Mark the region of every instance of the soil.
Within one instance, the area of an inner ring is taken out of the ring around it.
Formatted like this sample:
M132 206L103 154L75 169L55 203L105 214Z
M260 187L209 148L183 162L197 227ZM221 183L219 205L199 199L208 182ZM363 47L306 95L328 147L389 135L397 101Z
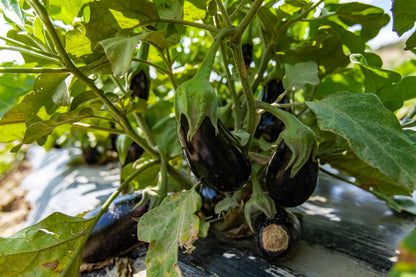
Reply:
M24 199L26 191L20 188L20 185L23 180L31 171L31 163L27 160L23 160L13 169L3 177L0 180L0 237L7 237L26 227L26 219L30 210L30 204Z

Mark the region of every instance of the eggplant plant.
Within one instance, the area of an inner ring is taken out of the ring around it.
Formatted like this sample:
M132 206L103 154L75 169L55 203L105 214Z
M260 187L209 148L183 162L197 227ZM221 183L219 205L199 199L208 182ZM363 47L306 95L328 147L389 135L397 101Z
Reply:
M416 95L415 58L396 69L384 68L382 58L368 46L368 42L393 19L393 29L401 36L414 25L416 8L412 1L396 0L392 3L392 18L381 9L367 4L334 0L172 1L141 0L111 1L6 0L0 3L2 14L10 29L1 39L5 44L0 49L19 52L24 63L6 62L0 66L0 141L15 153L24 145L38 144L48 150L59 142L59 147L79 147L87 137L99 149L113 149L120 161L120 185L90 218L55 213L7 238L0 238L0 275L77 276L82 259L87 253L97 223L122 191L139 191L140 197L135 206L146 207L137 223L135 240L149 243L146 259L147 276L182 276L177 261L179 248L190 254L197 239L206 236L211 227L221 226L221 231L245 225L250 227L253 244L259 229L251 225L251 218L268 218L262 228L282 235L290 243L279 247L260 235L257 240L277 257L296 249L300 225L288 214L295 227L282 227L284 207L301 205L313 194L319 174L330 174L375 195L396 211L412 211L395 196L410 196L416 187L416 168L415 101ZM215 191L214 209L208 206L201 185ZM404 50L416 53L416 35L411 33ZM110 227L108 234L120 235ZM96 159L84 159L88 164Z

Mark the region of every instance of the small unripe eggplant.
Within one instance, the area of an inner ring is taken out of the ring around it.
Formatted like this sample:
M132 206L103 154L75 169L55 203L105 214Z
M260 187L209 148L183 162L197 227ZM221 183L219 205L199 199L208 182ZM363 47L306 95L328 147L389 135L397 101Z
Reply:
M129 163L135 162L136 160L140 158L144 151L144 149L137 144L137 143L133 141L131 145L128 147L126 159L124 163L124 165L127 165Z
M108 258L123 255L139 243L137 236L137 218L141 217L148 209L147 205L140 206L134 209L135 205L141 200L141 194L132 194L123 196L113 201L108 210L100 218L93 230L85 245L82 256L82 260L85 262L92 263L102 261ZM84 215L85 218L90 218L94 216L99 212L100 208L98 208Z
M95 147L87 146L89 147L82 148L82 155L85 162L89 165L97 164L99 161L101 157L101 153L98 151L96 147Z
M285 207L295 207L300 205L307 201L314 191L317 184L319 167L318 162L313 160L311 156L299 170L293 178L290 178L292 166L285 170L292 156L292 152L288 146L282 141L278 146L276 151L273 156L268 165L266 176L266 183L269 194L273 199L277 205Z
M263 137L266 141L271 142L275 141L283 130L285 126L282 121L281 121L269 112L265 112L260 116L260 120L255 132L254 137L258 139L258 138ZM260 100L267 103L273 103L284 90L282 83L282 80L278 82L275 78L266 84L263 88L262 94ZM282 99L281 103L289 103L288 99L286 97ZM289 109L283 109L287 111Z
M258 216L255 223L256 228L255 231L257 250L262 257L269 261L273 261L291 256L299 243L301 234L301 224L298 218L292 213L280 207L276 207L278 212L274 216L269 218L264 213Z
M185 156L193 173L205 184L215 190L221 192L231 192L242 188L247 181L251 173L251 166L248 157L239 146L238 142L218 119L218 133L207 116L190 140L187 139L189 128L187 118L182 114L180 128L178 133L180 142Z
M130 82L130 89L134 91L133 92L132 97L137 97L146 100L148 100L149 96L150 86L150 82L144 70L140 71L140 72L133 76Z
M242 45L243 58L246 69L247 68L249 67L253 59L253 53L252 55L253 49L253 45L251 43L247 43Z

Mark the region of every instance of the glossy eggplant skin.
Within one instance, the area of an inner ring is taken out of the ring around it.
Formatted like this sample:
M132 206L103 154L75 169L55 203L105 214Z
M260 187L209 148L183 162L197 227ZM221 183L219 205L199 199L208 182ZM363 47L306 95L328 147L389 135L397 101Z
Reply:
M201 195L202 201L202 203L201 210L206 217L213 216L215 215L215 206L222 198L220 194L218 193L213 189L201 183L197 191Z
M257 217L255 224L256 227L255 232L255 237L258 253L264 258L269 261L281 260L281 259L289 257L294 253L299 243L301 235L301 224L298 218L292 213L280 207L276 207L277 212L274 216L269 218L262 214Z
M130 89L133 90L132 98L137 97L146 100L148 100L149 96L150 86L150 82L145 72L143 70L133 76L130 82Z
M270 113L266 112L261 115L260 120L255 132L254 137L258 139L262 136L266 141L271 142L275 141L278 137L280 133L285 127L282 121L281 121ZM269 103L273 103L277 98L280 94L284 92L284 89L281 81L278 82L275 78L266 84L263 89L263 93L260 101ZM286 97L281 100L281 103L289 103L288 99ZM283 109L287 111L289 109Z
M250 43L245 43L247 44L243 44L242 47L243 57L244 63L247 69L249 67L253 59L253 53L252 55L253 49L253 45Z
M103 214L94 228L88 240L85 245L82 256L83 262L92 263L102 261L108 258L123 255L135 245L139 243L137 236L137 221L133 219L140 217L148 210L148 205L142 205L135 209L133 208L141 199L141 194L131 194L129 195L125 195L114 200L107 211ZM98 208L84 215L84 218L90 218L94 216L99 212L100 208Z
M129 163L135 162L136 160L140 158L144 151L144 149L140 147L137 143L133 141L131 145L128 148L126 159L124 163L124 165L127 165Z
M191 140L187 141L187 135L189 128L187 118L183 114L181 117L181 127L178 132L179 138L184 154L193 173L207 186L219 192L231 192L242 188L247 181L251 173L251 165L247 156L239 146L237 141L227 129L222 124L218 119L218 134L208 117L205 118Z
M293 178L290 178L290 174L292 167L289 167L286 171L284 170L291 158L292 153L289 147L282 141L278 146L277 149L269 163L266 175L266 183L270 197L272 197L276 204L285 207L295 207L300 205L307 201L314 191L317 184L319 167L318 162L312 160L311 156L306 163L302 167Z

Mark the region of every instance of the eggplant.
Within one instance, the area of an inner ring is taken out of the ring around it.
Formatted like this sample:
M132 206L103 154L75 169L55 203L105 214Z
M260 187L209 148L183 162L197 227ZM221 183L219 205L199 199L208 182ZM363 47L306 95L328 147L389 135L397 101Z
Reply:
M89 165L93 165L98 163L101 158L101 154L97 149L96 147L87 146L89 147L84 147L82 148L82 152L83 160Z
M292 213L280 207L276 207L277 213L272 217L267 217L264 213L258 216L255 223L255 237L258 254L269 261L281 260L281 259L289 257L294 254L300 240L301 234L301 224L298 218Z
M135 162L136 160L140 158L140 156L144 153L144 149L137 144L137 143L133 141L131 145L128 147L126 159L124 163L124 165L127 165L129 163Z
M255 132L254 137L258 139L262 136L266 141L271 142L275 141L283 130L285 126L282 121L277 118L269 112L266 112L261 115L260 120ZM275 102L279 95L284 92L284 89L281 81L278 82L275 78L266 84L263 88L263 92L259 100L264 102L271 103ZM289 101L286 97L282 99L281 103L288 103ZM287 108L283 110L290 111Z
M247 43L242 45L243 58L246 69L247 68L249 67L253 59L253 53L252 55L253 49L253 45L251 43Z
M132 98L137 97L146 100L148 100L149 96L150 86L150 81L144 70L141 70L140 72L133 76L130 82L130 89L133 90Z
M181 115L181 124L178 133L180 142L185 156L192 171L201 182L218 192L233 192L243 187L247 181L251 173L251 166L248 157L240 147L238 142L218 119L218 134L216 131L209 118L205 117L194 135L189 142L187 136L189 129L188 122L185 115Z
M198 193L201 195L202 201L202 203L201 210L206 217L213 216L215 215L215 207L218 202L222 199L221 195L216 191L213 189L201 183L198 189Z
M292 152L288 146L282 141L278 146L276 151L273 155L268 165L266 176L266 183L269 194L278 206L279 205L285 207L295 207L300 205L307 201L314 191L317 184L319 167L318 162L313 160L311 156L303 166L299 170L293 178L290 177L292 166L285 170L292 156Z
M136 245L140 243L137 238L137 223L136 219L142 216L148 209L148 205L143 205L134 209L135 205L141 200L142 196L141 194L131 194L129 195L125 195L114 200L107 211L100 218L93 230L85 245L82 256L82 262L93 263L99 262L111 257L121 256L125 254ZM84 215L84 218L90 218L94 216L99 212L100 208L98 208Z

